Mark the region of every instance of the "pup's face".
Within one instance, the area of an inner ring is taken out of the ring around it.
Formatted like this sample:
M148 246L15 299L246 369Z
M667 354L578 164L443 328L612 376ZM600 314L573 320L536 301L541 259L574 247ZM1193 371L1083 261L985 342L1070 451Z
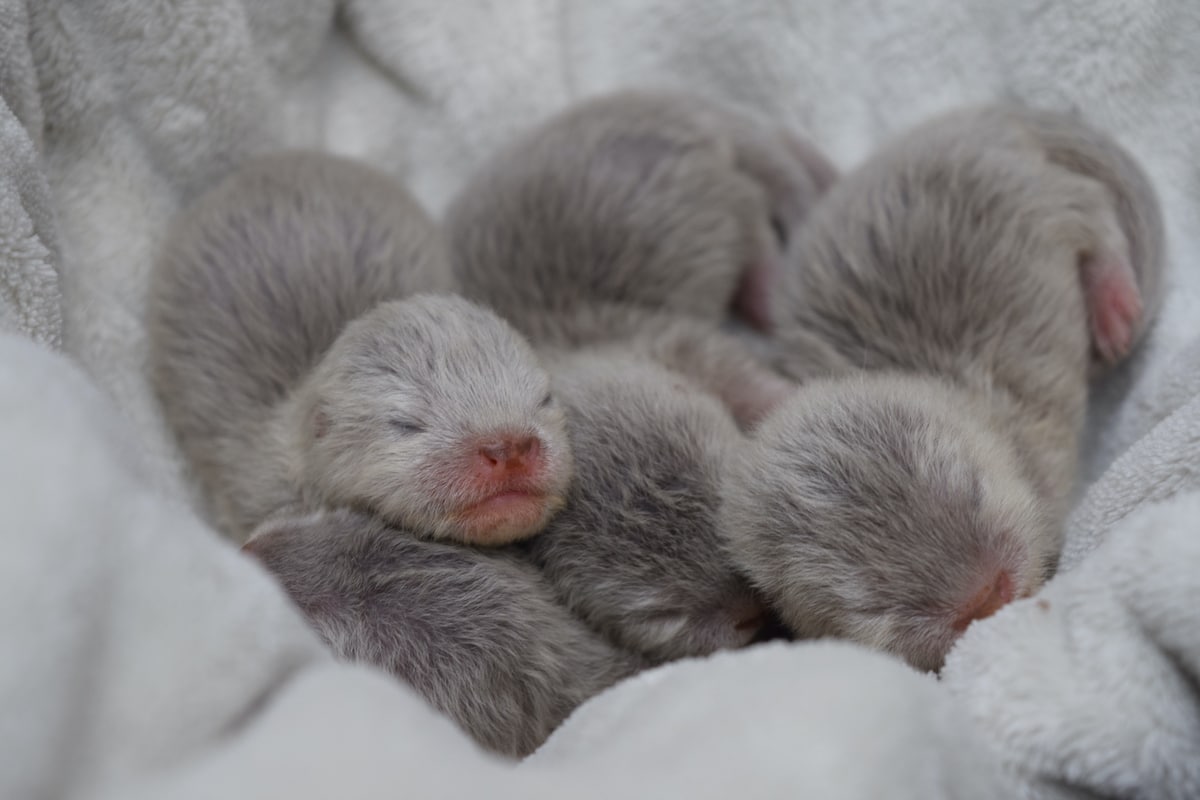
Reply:
M812 384L778 409L755 434L755 443L730 473L722 512L735 558L798 635L843 637L896 654L920 669L938 669L951 646L972 621L988 616L1009 601L1032 594L1046 578L1056 557L1057 538L1007 448L956 404L954 392L933 382L923 387L917 379L847 378Z
M549 378L524 340L494 314L459 298L420 296L384 305L349 327L323 364L315 403L307 420L307 475L315 491L328 502L353 506L381 515L391 523L436 538L487 546L502 545L537 533L562 506L573 468L563 411L550 389Z

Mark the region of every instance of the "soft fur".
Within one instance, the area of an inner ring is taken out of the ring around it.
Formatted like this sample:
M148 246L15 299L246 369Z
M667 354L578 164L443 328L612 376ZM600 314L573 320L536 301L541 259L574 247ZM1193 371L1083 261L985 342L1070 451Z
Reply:
M433 223L401 186L362 165L330 156L294 152L253 161L199 199L177 222L162 252L152 285L149 314L151 340L150 375L167 417L221 528L238 540L277 508L296 501L353 505L379 513L394 524L438 537L481 538L460 516L464 507L483 498L461 464L480 440L497 433L535 436L541 443L541 468L510 487L542 494L544 504L536 519L486 532L491 544L534 533L558 507L571 470L562 412L548 396L548 378L525 341L494 314L458 297L423 295L395 301L420 290L442 288L448 279Z
M1122 236L1110 246L1119 249L1134 272L1142 313L1133 321L1131 346L1141 339L1154 321L1162 303L1165 286L1164 271L1165 230L1159 198L1143 169L1126 149L1110 136L1074 115L1009 104L975 112L979 124L1000 128L1016 126L1033 137L1036 146L1052 164L1099 182L1108 191ZM1107 365L1102 352L1094 354L1095 372ZM1080 265L1084 269L1085 291L1089 263ZM1094 259L1096 252L1087 254Z
M731 464L720 525L741 565L795 633L805 637L832 636L850 639L899 655L920 668L936 669L962 629L955 629L962 603L977 593L1001 569L1011 575L1013 596L1028 595L1047 578L1057 554L1057 529L1020 469L1010 444L977 421L983 411L975 397L948 383L924 377L868 373L814 381L765 421L744 453Z
M892 142L836 186L812 216L789 252L789 268L775 306L782 320L778 338L783 367L796 377L855 368L889 368L949 377L986 400L988 423L1013 441L1028 478L1058 518L1064 513L1073 487L1079 435L1086 406L1090 345L1087 302L1080 271L1097 253L1121 250L1151 259L1134 266L1147 288L1160 284L1161 225L1154 202L1120 214L1113 192L1102 181L1057 165L1024 125L1024 112L1002 105L953 113L923 124ZM1055 153L1067 151L1065 130L1079 129L1080 153L1096 154L1097 132L1063 114L1056 121ZM1154 196L1130 159L1113 154L1102 176L1139 175L1120 197ZM1131 249L1125 223L1140 244Z
M794 391L796 384L777 373L751 346L751 340L731 333L709 321L687 315L626 304L593 302L565 312L530 311L513 317L512 324L549 357L580 350L619 350L646 358L685 376L698 387L718 399L743 429L751 429L770 411Z
M351 323L258 438L255 451L265 456L281 443L290 472L277 475L299 485L304 500L365 509L426 535L488 545L503 544L536 533L561 506L573 465L562 410L551 393L549 379L525 341L489 311L459 297L422 295L386 303ZM539 451L527 469L481 479L474 473L480 447L503 437L535 440ZM479 519L470 512L474 505L503 492L527 492L533 499L508 519ZM238 496L261 512L277 505L269 495L261 500L242 491ZM251 459L232 476L248 485L249 471L258 467Z
M638 659L612 648L560 605L537 569L501 550L482 550L416 539L410 532L391 529L377 518L342 509L280 515L258 529L245 547L269 568L339 658L380 666L410 685L488 748L511 757L529 754L585 699L634 672Z
M453 267L466 295L489 303L510 317L534 308L563 312L596 301L623 302L721 320L735 301L750 321L766 326L766 289L778 278L780 248L834 178L834 169L812 146L782 131L697 96L665 91L624 91L592 99L555 116L495 155L461 191L447 213L447 233Z
M744 441L726 411L681 376L627 354L579 354L552 363L555 390L567 408L572 448L576 455L576 476L563 511L526 546L570 608L621 646L658 660L700 655L748 643L765 623L762 607L724 553L718 523L719 487L725 465Z
M682 373L721 400L744 428L750 428L792 389L740 341L719 327L733 304L751 324L768 327L768 294L779 281L781 252L820 195L835 181L835 171L815 148L784 131L692 94L631 89L590 99L542 123L493 156L460 191L446 214L445 233L455 276L464 295L490 305L541 348L568 349L620 344Z
M179 0L167 4L122 0L0 0L0 148L29 167L0 175L0 270L23 308L62 308L62 356L0 335L3 525L0 563L5 654L1 671L0 796L176 800L220 797L375 798L401 792L417 797L562 798L654 797L663 800L796 795L835 799L1200 797L1200 623L1198 360L1184 360L1200 333L1200 194L1196 190L1200 8L1193 0L953 2L798 4L738 0L460 3L396 0ZM181 462L141 373L146 338L140 315L152 257L179 195L255 150L295 144L352 154L402 177L432 210L459 188L468 172L520 129L600 90L666 83L707 92L808 132L845 167L859 163L886 135L948 107L1007 95L1078 112L1126 145L1150 171L1168 219L1170 273L1161 323L1135 358L1134 379L1099 412L1089 469L1093 510L1073 528L1076 570L1058 576L1047 613L1034 597L974 626L956 648L959 684L926 680L887 658L822 643L742 650L675 664L623 683L568 720L548 758L516 767L490 757L398 681L354 665L330 665L268 580L178 504ZM115 449L145 462L148 481L133 488L114 465ZM58 316L36 316L32 332L48 342ZM43 242L45 270L21 271ZM1144 516L1138 506L1173 497L1180 501Z
M898 385L835 381L802 393L757 432L763 463L797 473L768 480L762 464L741 472L726 489L736 557L798 632L846 636L895 651L921 667L937 667L957 633L950 610L970 608L971 586L987 586L999 567L1003 601L1036 590L1061 545L1062 525L1074 488L1092 348L1087 271L1097 259L1130 255L1151 260L1136 264L1129 280L1157 286L1161 228L1155 203L1124 207L1116 201L1150 192L1145 181L1117 146L1071 119L996 107L959 112L935 119L898 138L834 187L795 240L777 308L781 365L795 377L893 369L918 376ZM1120 188L1061 165L1085 165L1106 152L1095 172ZM1002 488L972 499L974 479ZM948 447L945 430L958 430L959 447ZM814 415L819 407L838 418L825 421ZM1078 130L1079 151L1071 150L1071 130ZM908 488L892 478L910 475Z

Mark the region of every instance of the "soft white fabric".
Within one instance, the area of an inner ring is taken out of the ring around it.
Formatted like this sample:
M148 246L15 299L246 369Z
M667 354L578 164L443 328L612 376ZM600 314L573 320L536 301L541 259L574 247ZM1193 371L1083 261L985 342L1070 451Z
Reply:
M1067 539L1062 558L1062 569L1067 572L1080 563L1099 543L1110 528L1140 506L1167 499L1179 493L1200 486L1200 340L1196 340L1172 361L1172 368L1153 406L1165 416L1106 470L1102 477L1090 485L1080 504L1076 507L1067 524Z
M945 684L1000 749L1006 762L1029 781L1037 798L1072 798L1085 788L1102 797L1193 798L1200 796L1200 581L1200 492L1191 491L1161 505L1148 505L1129 515L1105 543L1076 569L1055 579L1036 597L1001 610L989 624L974 626L951 654L943 673Z
M22 79L33 76L24 70L18 42L6 41L20 28L15 21L7 22L4 9L0 7L0 52L11 53L11 57L0 62L0 270L0 330L24 333L33 339L57 346L61 343L61 319L55 230L45 177L38 168L36 151L28 130L14 109L28 109L29 98Z
M1200 395L1196 391L1200 348L1193 344L1176 360L1177 369L1163 388L1162 407L1179 406L1132 446L1090 488L1070 520L1061 573L1035 598L1011 605L983 624L973 626L951 654L942 673L946 684L1000 751L1005 762L1023 776L1033 797L1070 798L1082 787L1102 796L1177 798L1200 797L1200 490Z
M817 642L801 644L776 643L674 664L634 677L581 707L521 768L529 771L550 767L581 779L580 786L608 776L605 796L683 797L976 798L1010 797L1015 789L992 758L981 736L964 723L962 714L932 677L916 672L890 658L842 643Z
M920 0L776 3L765 0L618 0L612 3L345 0L335 18L334 0L0 0L0 328L64 350L83 372L32 344L0 339L0 509L0 616L7 654L0 668L0 796L214 796L371 797L408 789L415 796L714 796L812 793L820 797L963 796L964 775L976 778L975 797L1003 794L1001 764L1029 796L1195 796L1197 751L1196 492L1200 417L1200 198L1199 9L1194 2ZM1119 137L1149 169L1163 199L1169 233L1168 291L1160 322L1138 359L1097 393L1080 505L1071 520L1063 573L1039 596L974 626L949 662L944 686L855 648L797 644L673 665L617 687L583 706L539 755L516 768L485 756L396 682L330 662L270 581L189 514L179 462L142 374L144 283L166 223L182 204L249 154L293 144L356 155L402 178L438 212L471 168L521 128L578 97L625 85L682 85L716 95L805 131L846 168L888 133L946 107L1007 94L1084 113Z

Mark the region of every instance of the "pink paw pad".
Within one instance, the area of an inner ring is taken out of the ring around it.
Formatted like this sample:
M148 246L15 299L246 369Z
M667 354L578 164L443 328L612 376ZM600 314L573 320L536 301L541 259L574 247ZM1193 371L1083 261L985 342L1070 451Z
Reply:
M1133 270L1125 259L1109 256L1101 256L1084 262L1082 276L1093 346L1100 358L1109 363L1115 363L1127 355L1132 347L1136 330L1142 314L1142 301Z

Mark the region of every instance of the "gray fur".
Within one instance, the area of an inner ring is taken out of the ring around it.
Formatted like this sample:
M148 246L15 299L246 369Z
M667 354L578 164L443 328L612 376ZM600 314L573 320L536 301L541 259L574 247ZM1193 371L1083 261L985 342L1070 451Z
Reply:
M523 543L571 609L619 645L656 661L698 655L750 643L764 623L763 608L725 554L718 526L719 487L725 465L745 440L720 405L682 377L630 354L575 354L550 363L556 392L568 410L568 426L576 459L576 476L564 508L541 534Z
M1022 473L1011 446L978 420L986 413L974 395L939 379L880 372L814 380L762 424L748 449L730 462L721 526L739 563L793 632L802 637L843 637L898 655L919 668L936 669L959 633L955 625L962 606L996 570L1004 569L1014 578L1013 596L1028 595L1048 577L1057 556L1056 524Z
M655 310L629 304L591 303L567 312L530 312L513 317L512 324L548 357L571 351L622 351L654 361L671 371L682 374L698 387L720 400L743 430L750 430L768 413L795 390L794 382L778 374L740 338L705 320L682 314Z
M1127 254L1144 294L1157 293L1161 228L1149 183L1114 145L1070 118L993 106L944 115L898 138L832 188L788 249L789 267L775 303L780 363L792 377L843 376L805 388L760 426L747 466L730 474L722 529L733 533L735 557L792 628L807 635L843 635L896 652L919 666L937 666L953 638L945 608L961 608L971 596L967 588L1004 563L1020 594L1036 590L1059 551L1063 521L1074 487L1092 356L1088 297L1081 271L1100 255ZM861 378L862 369L885 374Z
M259 528L246 547L273 572L338 658L379 666L408 683L490 750L517 758L533 751L580 703L640 668L637 658L614 649L560 605L538 571L504 550L483 550L415 539L411 532L391 529L377 518L342 509L276 517Z
M1074 115L1013 105L978 112L981 117L991 116L983 125L1018 124L1035 139L1037 145L1051 163L1100 183L1108 190L1139 291L1142 309L1134 329L1134 344L1141 339L1155 319L1164 295L1164 270L1165 230L1159 199L1146 173L1129 152L1113 138Z
M1112 191L1102 182L1053 162L1010 107L990 107L942 116L900 137L835 186L796 239L776 306L781 321L778 336L783 368L797 378L855 368L903 370L951 378L987 400L988 422L1014 443L1029 480L1060 515L1074 482L1079 431L1085 410L1091 349L1087 302L1080 278L1080 266L1099 251L1131 250ZM1137 267L1147 286L1157 285L1158 261ZM1140 251L1158 253L1155 236L1146 232ZM1127 214L1141 232L1161 229ZM1141 209L1153 221L1157 209ZM1150 191L1140 184L1130 192Z
M448 280L434 226L403 188L366 167L332 156L295 153L253 161L204 196L173 226L152 281L149 317L151 340L150 375L167 417L221 528L238 540L278 507L297 501L350 505L384 515L389 522L434 536L467 539L477 536L461 518L465 506L484 498L465 467L478 443L496 435L534 436L541 442L541 471L508 488L544 494L543 518L557 510L571 470L562 411L546 399L549 379L526 342L496 315L459 297L426 295L397 299ZM545 519L494 531L492 545L533 533Z
M594 98L558 114L494 157L459 194L445 216L451 261L465 295L491 305L509 320L532 309L567 312L593 302L627 303L721 320L736 299L756 324L765 325L767 286L777 278L781 235L787 238L834 179L834 168L809 144L700 97L670 92L623 91Z

